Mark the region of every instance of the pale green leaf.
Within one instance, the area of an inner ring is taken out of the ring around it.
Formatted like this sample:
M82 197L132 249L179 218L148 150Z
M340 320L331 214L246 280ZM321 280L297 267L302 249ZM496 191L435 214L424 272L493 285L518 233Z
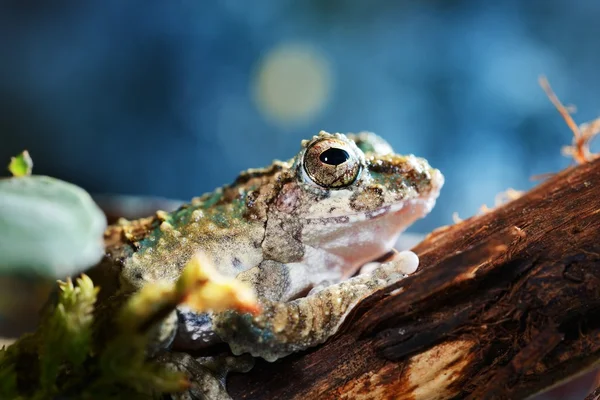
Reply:
M0 179L0 273L35 272L46 276L61 277L72 275L98 262L103 254L103 233L106 227L106 219L103 213L86 191L76 186L54 178L33 175L17 178Z

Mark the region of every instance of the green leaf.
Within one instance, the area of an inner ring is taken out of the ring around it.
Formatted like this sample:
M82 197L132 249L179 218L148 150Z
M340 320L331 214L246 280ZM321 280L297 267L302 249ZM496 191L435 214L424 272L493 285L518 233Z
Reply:
M33 161L29 154L27 150L22 152L22 153L15 157L12 157L8 167L8 169L14 177L19 177L31 175L32 170L33 166Z
M106 219L103 213L86 191L76 186L54 178L33 175L16 178L0 179L0 273L31 272L53 277L63 277L77 273L99 261L103 254L103 233L106 227Z

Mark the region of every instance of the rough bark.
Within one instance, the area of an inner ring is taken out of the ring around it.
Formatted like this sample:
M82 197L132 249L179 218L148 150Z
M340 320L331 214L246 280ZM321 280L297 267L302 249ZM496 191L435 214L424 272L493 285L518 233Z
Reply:
M338 334L320 347L272 363L260 362L249 374L232 375L227 386L234 399L356 399L442 399L457 398L480 399L520 399L549 388L597 365L600 357L600 160L560 172L516 200L485 214L435 232L413 249L421 258L421 267L414 275L367 298L355 309Z

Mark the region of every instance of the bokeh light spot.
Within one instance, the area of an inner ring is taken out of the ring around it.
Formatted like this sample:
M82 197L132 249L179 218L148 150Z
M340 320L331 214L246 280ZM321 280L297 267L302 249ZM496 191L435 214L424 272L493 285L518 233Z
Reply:
M325 57L312 46L306 44L286 43L270 49L259 62L252 83L253 96L259 110L265 118L275 123L286 125L310 122L326 105L331 89L331 73L329 63Z

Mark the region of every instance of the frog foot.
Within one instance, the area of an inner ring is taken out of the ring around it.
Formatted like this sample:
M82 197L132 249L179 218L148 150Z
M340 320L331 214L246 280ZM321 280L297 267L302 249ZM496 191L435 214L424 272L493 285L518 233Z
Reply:
M353 307L366 297L415 271L418 265L418 257L412 252L407 251L396 254L392 261L383 264L368 273L360 275L340 283L323 288L304 297L288 302L275 302L263 300L263 312L257 316L229 311L215 315L213 321L215 331L230 347L234 354L250 353L253 357L261 357L268 361L273 361L290 354L323 343L338 330L340 325Z
M229 372L247 372L254 366L254 359L249 355L239 357L225 356L195 358L186 353L167 352L157 356L156 361L175 371L186 373L191 384L190 388L183 393L171 394L170 398L174 400L232 400L226 390L225 381L226 377Z

